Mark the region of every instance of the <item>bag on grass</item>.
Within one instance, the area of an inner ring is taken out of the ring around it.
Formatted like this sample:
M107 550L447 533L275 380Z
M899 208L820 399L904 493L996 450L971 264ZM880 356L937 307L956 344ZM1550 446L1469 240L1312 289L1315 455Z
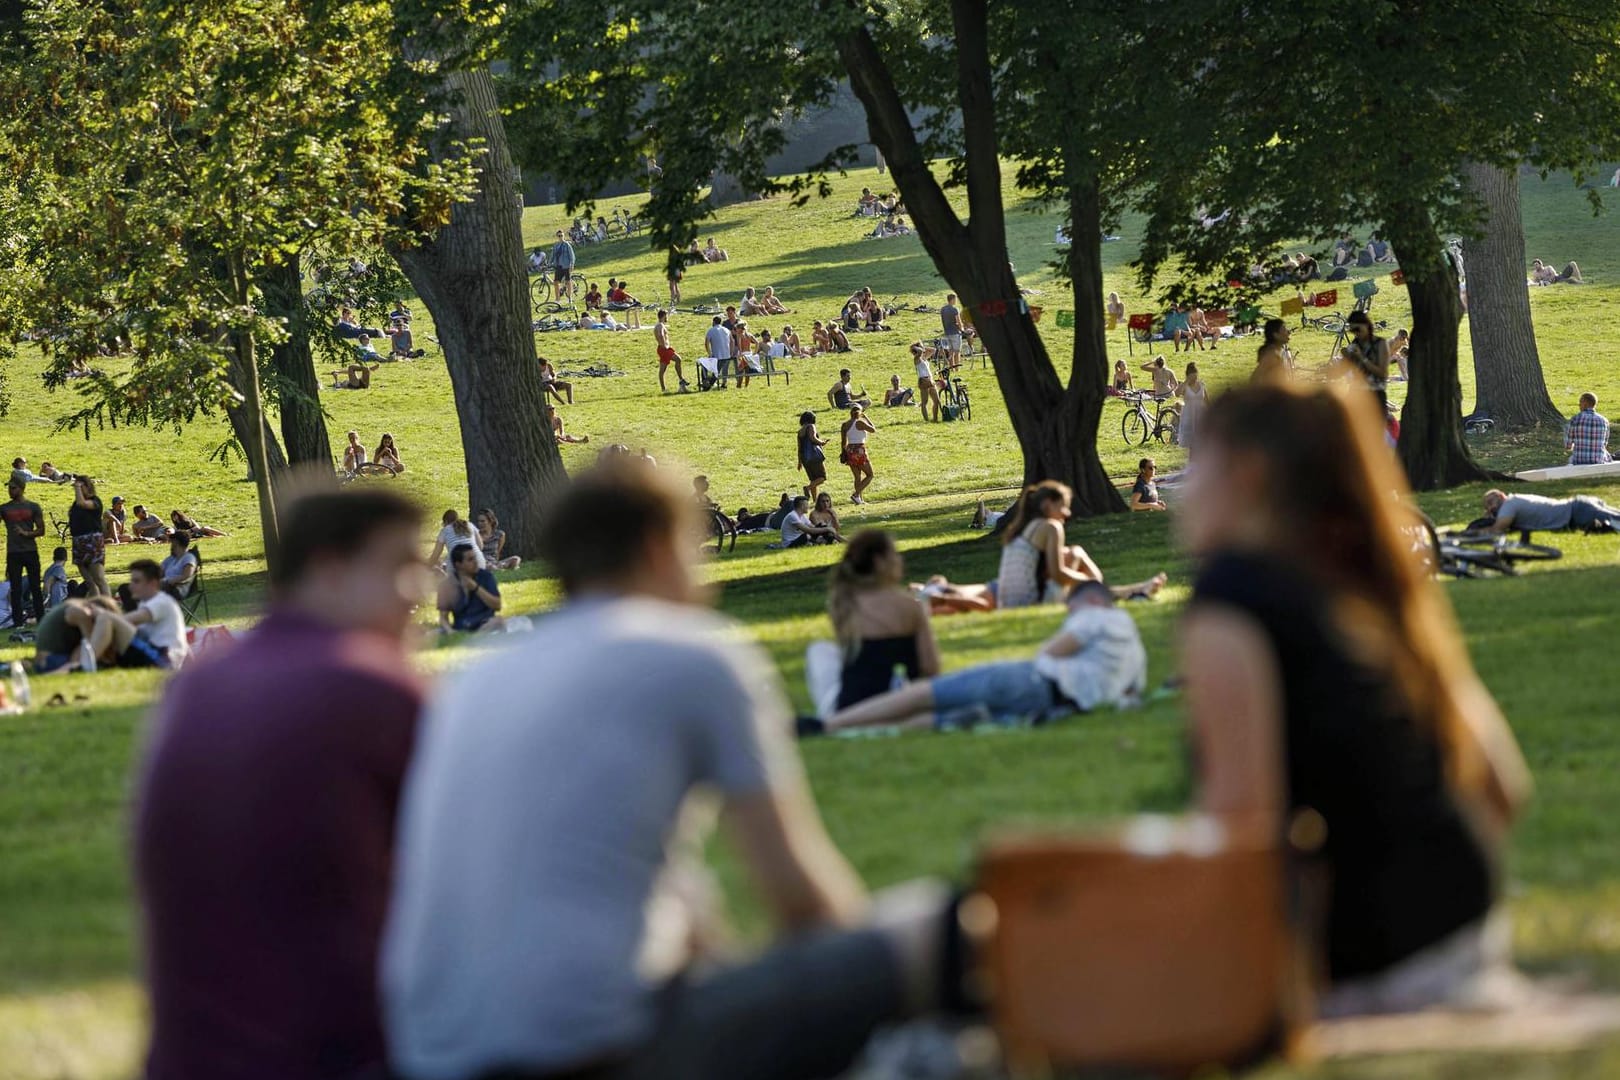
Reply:
M941 416L943 421L949 422L957 420L959 416L959 411L956 406L947 404L942 406L941 411Z

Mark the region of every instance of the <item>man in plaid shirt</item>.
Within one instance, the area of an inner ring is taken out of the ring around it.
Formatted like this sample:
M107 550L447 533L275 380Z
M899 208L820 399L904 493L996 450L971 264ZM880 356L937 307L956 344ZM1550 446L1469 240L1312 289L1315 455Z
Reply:
M1579 400L1581 409L1569 422L1565 449L1570 453L1568 465L1586 465L1606 463L1613 460L1607 448L1610 425L1608 420L1596 412L1597 400L1592 393L1584 393Z

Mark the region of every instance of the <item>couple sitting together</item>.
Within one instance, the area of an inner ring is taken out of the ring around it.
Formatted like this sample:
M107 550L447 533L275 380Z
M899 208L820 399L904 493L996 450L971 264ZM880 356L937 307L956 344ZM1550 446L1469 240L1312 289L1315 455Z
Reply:
M1114 591L1092 579L1070 591L1065 621L1031 660L993 662L942 675L939 652L926 608L904 586L904 561L889 533L868 529L857 534L832 573L828 604L841 655L835 709L823 709L825 719L801 719L800 734L817 734L878 725L947 730L984 723L1041 723L1052 716L1137 701L1146 686L1146 654L1133 619L1115 605ZM814 661L807 661L807 676L821 683ZM892 689L895 676L903 669L908 683ZM830 686L823 686L817 702L825 705Z
M100 595L66 599L49 609L40 620L35 635L35 670L40 673L77 670L92 673L103 667L172 669L180 667L189 654L184 609L166 585L164 569L155 561L143 559L131 563L127 611L111 598Z

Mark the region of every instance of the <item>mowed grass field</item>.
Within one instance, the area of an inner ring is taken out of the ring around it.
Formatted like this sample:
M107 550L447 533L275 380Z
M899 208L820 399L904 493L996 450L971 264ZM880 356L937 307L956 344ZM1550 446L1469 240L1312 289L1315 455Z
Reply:
M136 1070L143 1027L124 833L144 711L161 688L154 675L114 673L35 680L36 702L60 690L68 705L0 719L0 1078L123 1077ZM1540 796L1514 838L1510 900L1520 957L1532 971L1572 973L1620 991L1620 734L1614 729L1620 681L1607 659L1617 626L1620 540L1560 537L1567 557L1515 580L1447 583L1480 670L1513 722L1537 776ZM1179 704L1165 697L1136 712L1098 715L1037 732L823 741L804 746L815 790L836 840L875 887L925 873L965 878L984 828L1012 821L1082 820L1184 806L1189 794ZM890 333L859 336L855 354L790 362L792 382L704 395L659 395L651 331L538 334L537 349L564 369L605 361L624 377L575 380L576 405L562 409L569 428L593 442L561 449L571 468L586 464L605 441L649 449L664 467L707 474L726 508L767 506L798 485L792 442L800 411L825 408L825 392L842 365L876 395L892 373L911 383L907 344L937 333L937 315L905 312ZM99 476L104 497L121 494L165 514L177 506L233 534L202 547L215 621L249 624L263 592L253 493L240 468L207 460L227 432L222 419L177 432L119 428L80 434L52 430L73 399L42 392L35 354L13 367L14 409L0 423L5 451ZM1008 500L1022 468L992 374L976 366L966 374L975 401L971 422L926 425L914 410L876 411L872 455L878 478L864 507L848 504L849 478L834 466L830 485L846 528L885 527L898 534L913 573L979 582L994 573L998 549L967 525L976 499ZM938 307L946 290L916 239L861 240L871 221L848 216L861 185L884 191L885 178L863 171L839 180L836 197L797 208L773 199L726 209L708 231L732 258L689 270L684 303L735 302L745 287L773 285L795 313L767 321L772 331L832 317L855 288ZM1523 182L1530 257L1579 261L1590 284L1530 291L1552 397L1569 412L1583 389L1620 405L1620 374L1604 331L1620 310L1620 220L1594 216L1568 177ZM326 393L335 450L351 426L373 447L384 429L395 435L409 471L394 483L432 511L466 506L466 483L449 383L425 310L413 302L423 360L383 367L370 391ZM803 647L830 632L823 610L823 578L836 550L769 552L758 535L709 566L722 608L746 623L772 656L801 707ZM1167 569L1173 581L1160 603L1132 605L1149 647L1155 685L1173 672L1172 634L1192 570L1174 550L1166 514L1076 521L1070 531L1116 580ZM1448 1057L1375 1062L1320 1071L1330 1076L1600 1076L1620 1074L1620 1049L1554 1057ZM1067 370L1070 339L1050 313L1071 305L1049 266L1056 219L1011 193L1010 252L1022 282L1049 312L1041 327L1059 370ZM1059 622L1055 607L939 621L948 667L1028 654ZM623 276L648 303L666 298L661 261L636 237L580 249L580 271L591 281ZM1561 460L1560 431L1476 439L1472 445L1487 463L1509 469ZM1108 288L1121 292L1132 312L1158 310L1130 273L1137 227L1128 219L1105 251ZM1246 379L1255 343L1244 339L1195 357L1216 389ZM554 585L528 566L502 580L512 611L542 611L556 599ZM1099 443L1110 472L1126 487L1141 451L1121 442L1117 402L1106 411ZM1477 517L1478 487L1422 498L1438 522ZM569 219L561 207L535 207L524 216L529 244L544 244ZM673 337L684 356L698 356L708 316L676 314ZM1408 317L1403 291L1385 282L1372 311L1395 329ZM469 661L477 650L426 643L420 661L430 672ZM1306 363L1327 359L1332 337L1305 329L1294 344ZM30 494L64 520L69 496L61 489L35 488ZM1149 357L1115 331L1110 353L1138 365ZM155 548L113 549L110 576ZM1178 449L1154 447L1163 468L1181 464ZM1581 488L1620 502L1620 483Z

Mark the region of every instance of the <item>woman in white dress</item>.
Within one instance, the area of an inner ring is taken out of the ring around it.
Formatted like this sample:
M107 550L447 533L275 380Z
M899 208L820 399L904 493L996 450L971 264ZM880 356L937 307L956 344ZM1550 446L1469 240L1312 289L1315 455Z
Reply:
M1182 399L1182 408L1176 435L1177 444L1191 451L1195 448L1198 429L1207 400L1207 385L1203 383L1196 362L1187 364L1185 379L1177 388L1176 395Z

